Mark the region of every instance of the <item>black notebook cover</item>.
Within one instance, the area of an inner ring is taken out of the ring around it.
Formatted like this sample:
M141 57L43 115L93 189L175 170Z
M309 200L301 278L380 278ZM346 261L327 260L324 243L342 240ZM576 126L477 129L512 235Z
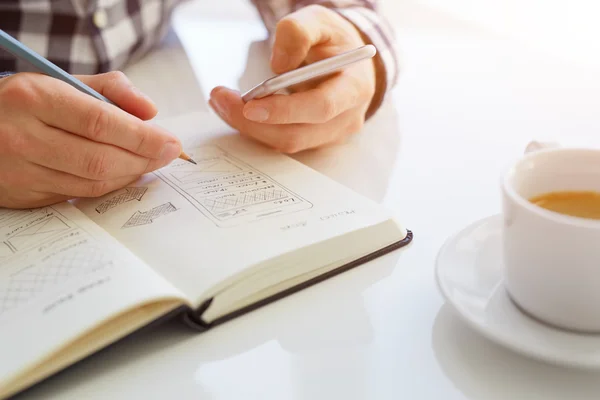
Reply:
M212 299L208 300L195 310L190 310L182 315L183 319L188 326L200 331L205 331L215 326L219 325L264 306L335 276L407 245L413 240L413 232L408 229L405 238L393 244L375 251L365 256L348 263L328 272L301 283L250 305L219 318L209 324L202 320L202 315L209 307Z

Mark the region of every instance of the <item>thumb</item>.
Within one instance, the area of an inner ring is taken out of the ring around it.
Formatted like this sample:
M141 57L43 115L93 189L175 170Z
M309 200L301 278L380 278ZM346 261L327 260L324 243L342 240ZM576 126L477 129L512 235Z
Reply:
M276 26L275 37L271 59L271 68L277 74L279 74L298 68L306 58L310 49L314 46L330 41L331 35L331 27L322 20L327 16L322 14L322 11L317 7L311 7L309 6L301 9L281 19Z
M126 112L144 120L152 119L157 114L157 110L156 106L151 99L134 87L130 80L126 76L125 74L119 71L115 71L102 74L92 75L77 76L81 81L112 101L119 107Z

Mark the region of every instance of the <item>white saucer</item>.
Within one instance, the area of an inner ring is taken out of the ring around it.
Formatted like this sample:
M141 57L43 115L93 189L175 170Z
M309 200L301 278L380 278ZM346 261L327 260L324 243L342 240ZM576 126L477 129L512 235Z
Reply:
M521 312L509 297L502 283L503 270L501 248L501 237L502 219L499 215L482 220L469 226L449 239L439 251L436 262L436 277L438 286L443 295L467 324L491 340L524 355L555 364L584 368L600 368L600 335L592 335L578 334L553 328L535 320Z

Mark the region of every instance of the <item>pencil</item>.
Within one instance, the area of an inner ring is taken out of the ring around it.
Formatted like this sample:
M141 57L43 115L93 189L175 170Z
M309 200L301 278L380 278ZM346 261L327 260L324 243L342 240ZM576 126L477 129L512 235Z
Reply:
M99 100L109 103L118 107L115 103L82 82L35 52L2 30L0 30L0 47L18 58L28 62L45 74L69 84L82 92L92 96ZM197 163L182 151L179 158L194 164Z

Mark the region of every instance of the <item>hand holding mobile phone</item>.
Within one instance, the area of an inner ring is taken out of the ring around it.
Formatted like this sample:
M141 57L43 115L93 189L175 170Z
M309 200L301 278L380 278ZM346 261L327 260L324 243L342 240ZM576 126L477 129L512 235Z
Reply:
M282 74L268 79L262 82L242 95L242 101L247 102L253 99L258 99L266 97L286 88L337 72L346 67L357 62L374 57L376 53L376 48L372 45L366 45L358 48L305 66Z

